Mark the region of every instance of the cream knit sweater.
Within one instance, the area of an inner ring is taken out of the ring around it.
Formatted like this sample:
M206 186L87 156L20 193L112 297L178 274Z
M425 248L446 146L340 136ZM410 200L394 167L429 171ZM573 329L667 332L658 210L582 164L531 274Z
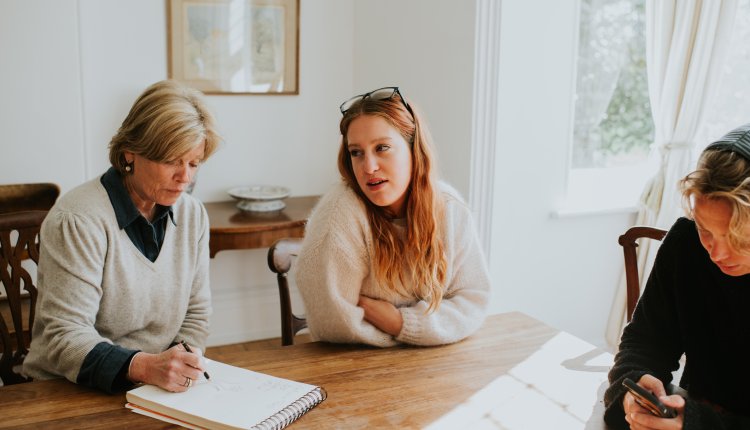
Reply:
M208 321L211 310L208 271L209 262L208 253L209 227L206 211L198 201L189 195L184 195L172 206L176 226L168 220L162 249L156 261L151 262L134 245L124 230L119 228L112 205L100 179L96 177L65 194L50 211L42 226L38 282L39 295L30 351L24 362L23 373L35 379L46 379L62 376L75 383L85 357L100 342L112 343L130 349L158 353L168 348L172 342L183 340L203 349L208 333Z
M455 190L442 183L440 190L445 202L445 225L443 235L447 264L444 298L436 312L427 314L428 303L398 295L378 284L372 275L372 232L366 217L365 206L348 186L340 184L327 193L315 208L307 225L303 247L296 263L296 280L306 308L308 324L313 338L332 342L361 343L384 347L404 343L418 345L435 345L456 342L470 335L479 328L484 319L489 299L490 286L488 273L469 209ZM391 302L401 311L404 326L396 338L381 331L363 319L364 310L356 305L360 294Z

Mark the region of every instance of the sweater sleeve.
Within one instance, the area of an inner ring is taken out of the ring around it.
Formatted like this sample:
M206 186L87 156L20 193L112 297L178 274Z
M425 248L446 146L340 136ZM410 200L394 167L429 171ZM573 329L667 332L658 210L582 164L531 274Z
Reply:
M666 387L672 380L672 372L679 368L679 359L684 350L680 337L674 335L674 323L678 318L673 291L676 249L679 245L674 233L670 232L659 249L652 270L641 298L637 305L630 323L625 327L613 367L609 373L610 386L605 393L605 421L616 428L627 428L622 402L626 391L621 382L627 377L637 382L644 374L648 373L659 379Z
M411 306L399 308L403 318L403 327L396 339L401 342L417 345L436 345L456 342L475 332L481 325L485 318L490 296L490 282L485 260L471 215L467 207L461 202L450 199L446 208L445 244L449 267L444 297L436 311L427 314L429 304L422 300Z
M209 319L212 311L209 275L209 220L205 209L202 205L198 204L200 215L196 226L183 226L193 228L198 236L196 245L198 249L187 312L175 339L173 340L173 344L184 340L189 344L200 348L205 351L205 345L209 331Z
M103 292L101 287L103 262L106 254L106 234L102 227L85 218L62 212L52 212L43 223L38 275L39 285L39 300L33 335L41 340L38 344L45 345L44 360L51 373L62 375L72 382L76 382L85 358L97 344L104 342L111 344L109 340L102 337L95 328L96 317Z
M307 323L314 339L344 343L362 343L383 347L398 344L393 338L364 320L364 310L357 305L362 284L369 272L369 264L360 208L353 199L335 192L324 197L309 220L302 249L296 263L296 282L305 304Z

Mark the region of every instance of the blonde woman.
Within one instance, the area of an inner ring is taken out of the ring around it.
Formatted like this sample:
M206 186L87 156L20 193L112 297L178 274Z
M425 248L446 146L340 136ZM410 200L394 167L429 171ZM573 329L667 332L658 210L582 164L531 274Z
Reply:
M73 189L58 200L43 223L38 275L39 295L30 351L24 362L24 373L35 380L64 377L73 382L111 392L127 389L135 382L145 382L172 391L185 391L202 375L203 365L197 352L204 348L211 310L209 282L209 224L206 212L200 202L185 193L199 167L216 150L220 140L213 117L204 104L201 93L172 81L160 81L147 88L135 102L109 146L110 168L103 174ZM188 353L191 345L196 353Z
M630 324L625 328L614 365L609 375L611 385L605 395L605 420L615 428L648 429L750 429L750 395L746 348L750 341L748 310L750 303L750 123L732 131L703 150L696 170L680 181L687 217L678 219L668 233L659 249L654 266ZM662 418L649 414L621 384L628 377L656 395L667 406L674 408L678 414L673 418ZM679 366L679 359L685 353L686 363L679 385L687 391L687 397L672 393L672 374Z
M297 283L305 303L308 322L313 338L332 342L361 343L384 347L398 344L435 345L456 342L475 332L484 320L490 291L488 274L469 209L455 190L435 179L435 169L430 139L418 113L402 96L397 87L386 87L352 98L341 105L342 118L340 125L342 140L337 164L344 181L324 196L311 215L297 266Z

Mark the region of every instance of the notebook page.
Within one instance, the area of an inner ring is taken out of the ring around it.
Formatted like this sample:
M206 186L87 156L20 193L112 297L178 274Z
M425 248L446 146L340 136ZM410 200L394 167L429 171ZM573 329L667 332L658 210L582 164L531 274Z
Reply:
M250 428L276 413L317 387L248 370L207 359L206 369L211 376L210 380L201 379L195 382L192 388L182 393L172 393L151 385L144 385L128 392L127 397L128 401L159 412L202 425L201 420L190 419L177 413L171 413L164 409L161 405L191 416L237 428Z

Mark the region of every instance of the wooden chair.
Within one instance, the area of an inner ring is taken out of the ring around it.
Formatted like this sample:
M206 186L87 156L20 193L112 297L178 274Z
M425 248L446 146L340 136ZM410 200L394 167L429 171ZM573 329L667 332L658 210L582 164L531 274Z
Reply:
M0 378L5 386L28 381L17 371L28 352L28 348L31 338L31 329L34 320L37 290L33 276L21 265L25 259L37 264L39 259L39 233L42 222L48 211L27 211L0 214L0 288L0 359Z
M0 185L0 213L6 213L22 211L41 210L48 210L52 207L60 193L60 187L53 183L30 183L26 184L10 184Z
M285 346L294 344L294 336L300 331L307 327L307 323L305 318L295 315L292 310L287 274L291 268L293 258L298 255L302 245L302 239L298 238L285 238L277 241L270 248L268 254L268 264L271 271L276 273L279 291L280 300L282 345Z
M646 238L661 241L668 231L652 227L642 226L635 226L630 228L623 234L618 239L619 244L623 247L627 290L627 321L629 322L631 319L640 295L640 285L637 254L636 256L637 239Z

